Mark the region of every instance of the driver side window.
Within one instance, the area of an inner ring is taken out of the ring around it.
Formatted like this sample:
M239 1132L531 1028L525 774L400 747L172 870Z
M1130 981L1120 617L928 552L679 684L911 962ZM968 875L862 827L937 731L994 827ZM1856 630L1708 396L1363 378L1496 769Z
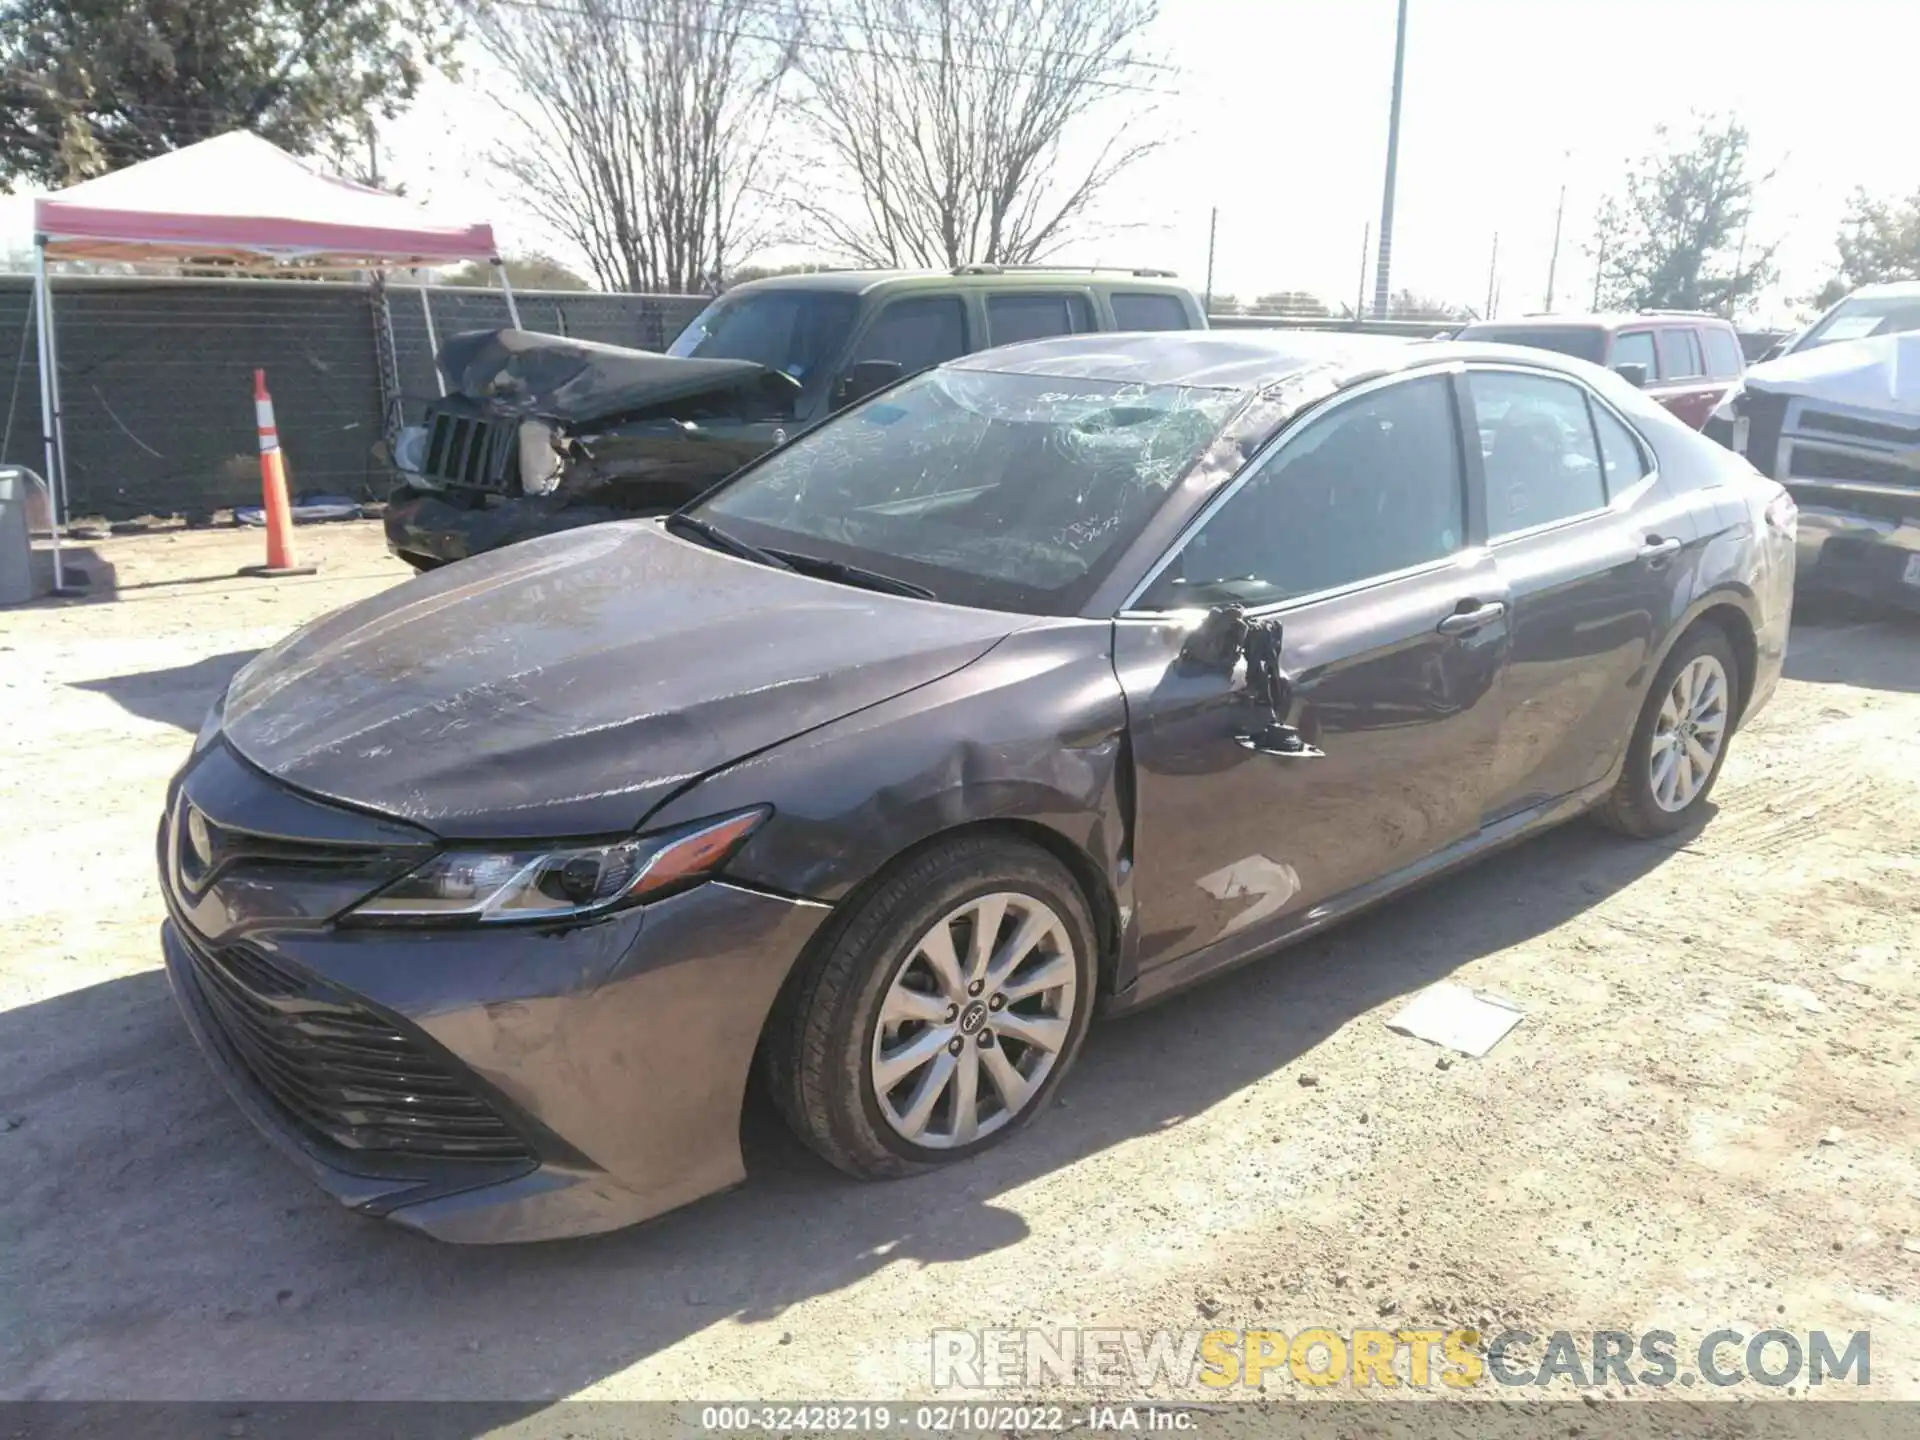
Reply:
M1240 487L1188 541L1139 602L1143 609L1176 609L1236 601L1256 606L1344 587L1442 559L1460 550L1465 538L1465 499L1452 385L1445 376L1400 382L1340 404L1309 423L1262 459Z

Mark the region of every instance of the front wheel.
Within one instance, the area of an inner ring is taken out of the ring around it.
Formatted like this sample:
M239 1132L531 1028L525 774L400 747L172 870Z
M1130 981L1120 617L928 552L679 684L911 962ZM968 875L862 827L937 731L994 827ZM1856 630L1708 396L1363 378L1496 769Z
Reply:
M1004 1139L1044 1109L1078 1052L1091 1016L1096 982L1094 929L1084 896L1069 872L1048 852L1016 840L983 835L938 843L910 857L877 885L826 938L813 964L796 982L768 1039L768 1075L777 1103L800 1138L838 1168L861 1178L896 1177L967 1157Z
M1704 809L1723 762L1734 727L1738 663L1722 629L1705 623L1682 638L1660 669L1631 736L1622 775L1595 817L1610 828L1638 838L1676 832L1694 821Z

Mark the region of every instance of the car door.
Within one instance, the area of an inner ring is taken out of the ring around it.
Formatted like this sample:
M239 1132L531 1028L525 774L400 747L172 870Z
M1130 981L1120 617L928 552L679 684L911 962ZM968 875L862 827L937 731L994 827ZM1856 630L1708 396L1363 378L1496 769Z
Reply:
M1489 547L1510 605L1511 657L1503 683L1501 730L1486 824L1572 792L1604 777L1619 753L1640 705L1653 645L1685 603L1689 555L1699 539L1686 502L1666 491L1651 463L1651 452L1623 418L1588 388L1565 374L1476 363L1467 371L1466 388L1480 445L1469 458L1483 474Z
M1660 379L1657 386L1650 387L1656 399L1679 418L1696 430L1703 427L1725 387L1709 378L1696 327L1688 325L1667 325L1655 331L1660 355Z
M1366 386L1334 401L1258 456L1174 547L1116 623L1115 663L1128 704L1134 780L1134 889L1140 974L1185 960L1202 968L1313 920L1314 908L1476 832L1498 731L1493 697L1509 646L1503 592L1496 569L1478 540L1461 452L1455 375L1430 372ZM1282 662L1296 683L1288 716L1310 753L1286 755L1251 749L1240 739L1264 720L1241 666L1229 672L1182 655L1204 607L1233 599L1283 626Z
M836 410L862 395L850 393L847 387L859 367L871 361L898 367L896 378L905 378L970 352L975 346L966 303L959 293L909 294L884 302L853 340L830 393L830 408Z
M1092 332L1097 328L1090 296L1085 291L1057 290L991 292L985 298L988 348L1063 335Z

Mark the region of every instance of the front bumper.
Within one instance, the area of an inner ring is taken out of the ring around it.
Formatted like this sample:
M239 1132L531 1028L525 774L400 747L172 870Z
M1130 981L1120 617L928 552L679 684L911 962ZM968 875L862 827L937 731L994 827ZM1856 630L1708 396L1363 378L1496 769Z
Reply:
M167 851L172 822L162 827L163 949L170 981L194 1038L235 1101L256 1126L342 1204L452 1242L501 1243L590 1234L638 1222L744 1179L739 1123L754 1052L778 991L829 907L715 881L658 902L572 927L419 930L335 927L316 914L276 919L272 884L259 879L188 898Z
M498 498L478 508L468 508L433 493L402 485L391 492L383 520L389 552L413 563L446 564L523 540L580 526L628 517L611 507L568 503L559 496L522 496Z
M1920 612L1920 505L1913 515L1897 518L1833 506L1830 495L1822 495L1823 504L1800 491L1795 495L1799 506L1798 576L1808 590L1843 594L1872 603Z

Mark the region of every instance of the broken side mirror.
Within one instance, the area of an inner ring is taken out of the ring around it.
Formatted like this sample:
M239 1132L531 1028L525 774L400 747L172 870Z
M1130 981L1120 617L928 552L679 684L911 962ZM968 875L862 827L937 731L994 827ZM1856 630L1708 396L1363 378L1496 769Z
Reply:
M1307 743L1296 727L1287 723L1294 697L1294 681L1282 664L1283 626L1278 619L1249 620L1242 648L1246 659L1248 697L1266 710L1266 722L1254 731L1234 735L1237 744L1256 753L1289 759L1320 758L1325 752Z
M1246 664L1246 699L1264 712L1264 721L1252 729L1235 733L1234 740L1244 749L1283 758L1311 758L1323 755L1286 721L1294 698L1294 682L1282 665L1283 624L1277 619L1253 619L1239 603L1214 606L1187 638L1180 651L1183 661L1231 676L1243 659Z
M901 378L903 368L900 362L887 360L863 360L855 363L843 374L837 385L834 399L836 408L843 408L887 388Z
M1626 362L1613 366L1614 372L1637 388L1644 388L1648 379L1648 368L1644 363Z

